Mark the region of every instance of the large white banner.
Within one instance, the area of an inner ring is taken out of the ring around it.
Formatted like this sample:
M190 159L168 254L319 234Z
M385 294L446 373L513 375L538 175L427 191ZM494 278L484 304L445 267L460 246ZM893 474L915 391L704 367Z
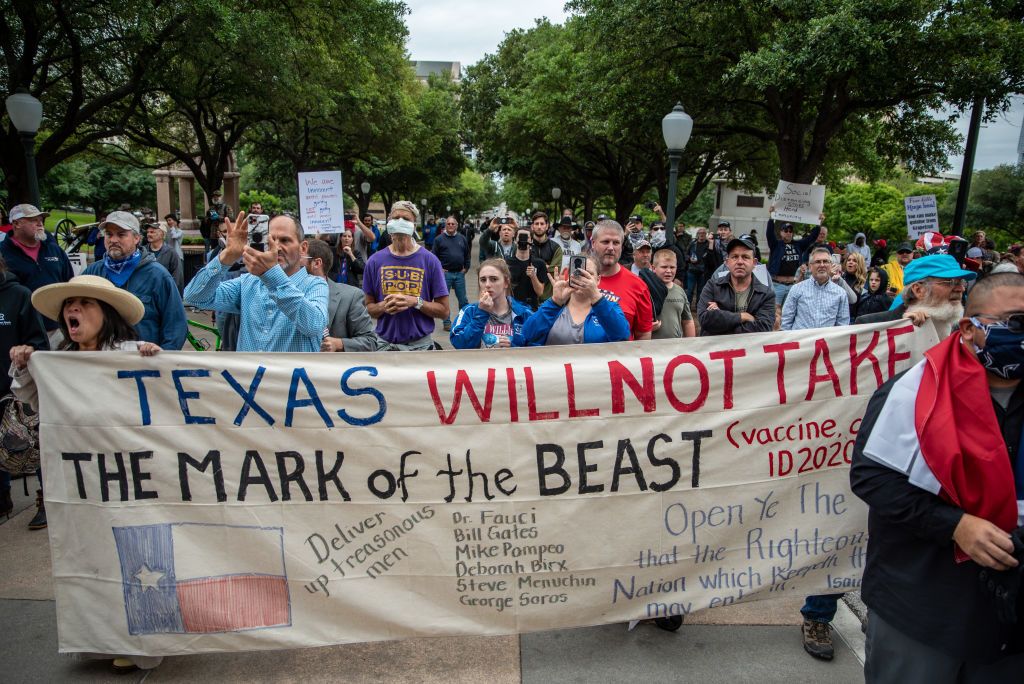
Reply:
M775 207L771 214L771 218L780 221L802 223L812 225L817 225L824 206L825 186L793 183L780 180L775 193L769 196Z
M61 651L152 654L300 647L428 635L501 634L681 615L746 599L845 591L858 587L866 548L866 511L848 487L848 466L865 403L878 386L919 358L936 336L903 323L745 336L529 349L375 354L260 354L162 353L150 359L126 352L33 354L30 368L40 387L45 486Z

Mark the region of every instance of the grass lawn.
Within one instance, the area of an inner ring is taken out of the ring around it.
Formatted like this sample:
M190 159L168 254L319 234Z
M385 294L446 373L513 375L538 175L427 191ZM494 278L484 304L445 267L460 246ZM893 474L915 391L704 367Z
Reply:
M66 212L60 209L55 209L50 216L45 219L45 226L46 230L52 232L55 228L57 223L67 217L76 223L76 225L81 225L96 222L92 213L81 213L70 211Z

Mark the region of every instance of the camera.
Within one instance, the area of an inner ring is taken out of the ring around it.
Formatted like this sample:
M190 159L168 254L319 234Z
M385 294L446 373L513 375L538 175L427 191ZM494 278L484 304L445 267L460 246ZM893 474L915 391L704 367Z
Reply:
M248 232L250 243L256 244L255 237L256 233L260 233L258 243L262 245L262 240L264 235L268 234L269 230L269 216L265 214L249 214L247 217Z
M250 233L249 238L249 246L258 251L266 251L265 246L263 241L264 233L258 229Z
M517 235L517 247L520 251L524 251L529 249L530 236L529 231L521 230Z
M657 203L655 201L649 200L644 203L644 206L649 210L653 210Z
M498 220L499 225L507 225L511 223L511 220L507 217L500 217Z

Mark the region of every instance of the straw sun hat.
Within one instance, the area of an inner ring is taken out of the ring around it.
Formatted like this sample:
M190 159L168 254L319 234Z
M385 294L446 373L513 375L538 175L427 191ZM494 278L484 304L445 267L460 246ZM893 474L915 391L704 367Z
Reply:
M115 286L112 282L103 277L91 275L78 275L67 282L48 285L36 290L32 295L31 300L34 307L46 317L56 321L60 319L64 301L72 297L87 297L107 303L121 315L129 325L135 325L142 319L145 313L144 305L136 296Z

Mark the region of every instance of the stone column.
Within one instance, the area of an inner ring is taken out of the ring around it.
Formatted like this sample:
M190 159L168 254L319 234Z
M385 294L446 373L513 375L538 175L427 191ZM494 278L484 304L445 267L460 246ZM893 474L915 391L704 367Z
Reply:
M228 172L224 174L223 184L224 192L223 200L236 214L243 209L240 207L239 176L238 172ZM234 220L234 216L230 216L229 219Z
M167 170L159 169L152 172L156 178L157 202L157 217L159 221L165 216L173 211L173 194L169 172Z
M194 201L194 179L190 177L179 177L178 182L179 204L181 215L182 228L198 228L198 222L195 218Z

